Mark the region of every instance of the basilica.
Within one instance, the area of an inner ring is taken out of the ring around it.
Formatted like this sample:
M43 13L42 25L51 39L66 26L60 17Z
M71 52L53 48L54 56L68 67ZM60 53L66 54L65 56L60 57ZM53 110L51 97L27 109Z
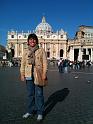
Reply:
M7 39L7 48L8 52L12 51L13 53L13 58L21 59L23 53L27 46L27 38L30 33L34 33L38 36L39 42L39 47L43 47L45 49L47 57L47 59L51 60L54 59L59 60L61 58L65 59L69 59L71 61L79 60L77 61L90 60L92 63L93 61L93 26L87 26L83 25L79 26L79 28L77 32L75 33L75 37L73 39L69 39L67 33L62 29L58 31L54 32L50 24L48 23L47 22L45 17L43 15L41 23L37 25L34 31L34 32L29 31L27 32L18 32L13 30L9 31L8 30Z

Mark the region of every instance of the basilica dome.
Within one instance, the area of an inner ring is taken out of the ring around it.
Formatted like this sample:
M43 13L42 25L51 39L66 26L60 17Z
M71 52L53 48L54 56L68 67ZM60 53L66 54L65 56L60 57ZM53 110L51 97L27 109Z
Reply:
M52 33L52 28L46 21L45 17L43 17L42 20L43 21L39 24L37 26L35 30L36 34L48 34Z

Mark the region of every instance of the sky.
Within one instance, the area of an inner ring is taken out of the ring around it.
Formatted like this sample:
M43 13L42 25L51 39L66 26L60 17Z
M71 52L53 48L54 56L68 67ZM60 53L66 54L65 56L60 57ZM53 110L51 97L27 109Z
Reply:
M0 44L6 46L7 42L7 32L12 30L10 29L12 29L19 32L28 32L28 30L29 30L33 31L40 22L41 24L42 17L45 16L46 20L46 22L50 24L51 25L54 32L55 32L58 30L62 29L66 32L67 32L69 38L74 38L75 34L78 29L80 25L93 26L93 0L0 0Z

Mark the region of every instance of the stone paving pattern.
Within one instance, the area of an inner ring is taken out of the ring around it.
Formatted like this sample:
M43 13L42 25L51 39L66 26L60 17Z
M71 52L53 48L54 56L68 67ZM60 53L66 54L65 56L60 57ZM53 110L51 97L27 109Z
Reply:
M57 67L49 67L48 74L49 85L44 88L45 104L45 115L44 120L39 124L93 124L93 66L89 69L78 71L70 71L70 72L66 74L62 73L59 73ZM14 67L8 68L10 67L2 68L1 66L0 71L0 124L37 124L36 117L36 115L31 118L26 119L22 119L22 115L25 113L26 107L26 101L27 97L25 83L20 81L19 69L18 67Z

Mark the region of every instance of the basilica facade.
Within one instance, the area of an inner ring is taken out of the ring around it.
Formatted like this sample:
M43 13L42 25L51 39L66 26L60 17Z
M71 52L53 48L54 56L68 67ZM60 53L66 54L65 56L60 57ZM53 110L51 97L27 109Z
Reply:
M69 39L67 36L67 32L66 32L62 29L58 31L54 32L50 24L47 23L45 17L43 17L41 23L37 25L34 31L34 32L38 37L39 41L39 46L44 48L46 52L47 58L48 59L59 59L61 58L66 59L70 59L68 60L72 61L79 60L77 61L88 60L93 61L93 27L91 26L80 26L78 31L77 31L74 39ZM7 40L7 48L8 52L12 51L14 53L13 57L21 59L22 55L24 51L27 47L27 38L30 33L34 33L32 32L31 31L25 32L19 32L12 30L13 31L8 31Z

